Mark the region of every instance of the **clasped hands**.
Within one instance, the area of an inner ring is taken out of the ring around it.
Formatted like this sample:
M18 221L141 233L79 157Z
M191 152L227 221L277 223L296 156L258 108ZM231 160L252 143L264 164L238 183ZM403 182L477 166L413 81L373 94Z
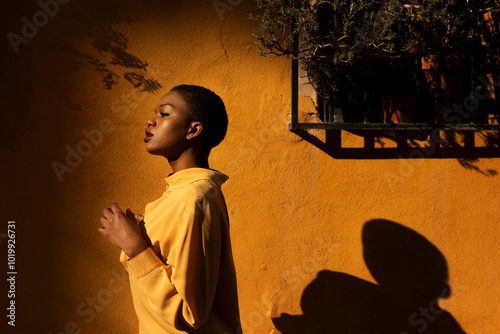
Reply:
M151 245L144 226L140 224L144 218L144 216L138 214L132 213L130 209L127 209L125 214L120 208L117 203L113 203L110 208L103 209L103 217L100 218L101 227L97 231L115 245L124 251L127 256L131 259L145 250Z

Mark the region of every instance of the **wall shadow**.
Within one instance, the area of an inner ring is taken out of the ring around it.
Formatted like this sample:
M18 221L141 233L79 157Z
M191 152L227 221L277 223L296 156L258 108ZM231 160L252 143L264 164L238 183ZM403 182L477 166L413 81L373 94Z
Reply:
M291 315L284 313L272 320L277 329L284 334L324 333L381 334L404 334L423 333L427 334L466 333L450 313L438 306L439 298L447 298L451 296L451 288L448 284L448 273L446 260L441 252L426 238L414 231L397 223L380 219L367 222L363 229L362 237L365 262L377 284L372 283L348 274L326 270L320 271L317 276L305 289L301 298L301 308L304 315Z
M154 78L154 73L148 72L148 63L133 54L129 51L129 45L130 41L128 37L114 28L113 25L124 23L130 25L141 20L140 19L124 15L117 15L117 16L96 22L82 25L80 33L78 37L84 44L88 43L98 52L97 56L82 52L72 47L68 47L69 51L80 61L89 65L98 73L102 76L102 80L105 89L110 90L118 83L122 74L124 79L130 83L135 88L142 92L146 92L150 93L155 92L162 88L161 83ZM78 67L82 66L79 64L74 64Z
M476 131L464 131L452 130L442 131L438 139L439 133L427 130L417 131L413 130L409 131L368 130L348 131L363 138L364 147L343 147L342 143L341 130L335 130L329 129L325 130L325 140L323 141L307 131L299 129L292 131L306 141L320 149L331 157L338 159L447 159L451 158L456 159L464 168L475 171L490 177L498 175L498 171L490 169L482 170L477 164L480 158L500 158L500 131L496 130L485 132L477 132L484 146L476 146ZM383 138L396 143L396 147L385 147ZM374 147L377 142L379 147Z

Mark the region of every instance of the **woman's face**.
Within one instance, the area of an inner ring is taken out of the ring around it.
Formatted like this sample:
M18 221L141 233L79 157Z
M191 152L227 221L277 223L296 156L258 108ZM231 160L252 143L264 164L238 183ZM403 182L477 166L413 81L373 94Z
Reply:
M188 122L188 107L181 94L176 91L170 91L160 99L154 111L156 115L148 120L148 126L144 140L146 143L146 150L151 154L164 156L170 161L177 160L181 153L185 151L187 147L187 136L190 122Z

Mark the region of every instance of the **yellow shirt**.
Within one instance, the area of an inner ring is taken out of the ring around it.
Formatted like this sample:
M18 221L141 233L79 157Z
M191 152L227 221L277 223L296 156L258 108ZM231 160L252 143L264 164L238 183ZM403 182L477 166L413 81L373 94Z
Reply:
M241 333L238 304L235 272L230 241L228 216L225 202L220 187L228 178L225 174L213 170L201 168L189 168L171 174L166 178L167 188L163 195L155 201L146 205L144 221L152 246L130 260L123 251L120 260L129 273L130 286L134 305L140 324L140 333L150 334L171 333L195 333L226 334Z

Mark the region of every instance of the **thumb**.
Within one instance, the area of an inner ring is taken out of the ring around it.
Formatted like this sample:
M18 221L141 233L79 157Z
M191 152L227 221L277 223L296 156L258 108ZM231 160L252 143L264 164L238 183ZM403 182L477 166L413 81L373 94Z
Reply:
M135 214L128 208L127 207L126 213L129 218L134 221L139 222L143 220L144 218L144 216L139 214Z

